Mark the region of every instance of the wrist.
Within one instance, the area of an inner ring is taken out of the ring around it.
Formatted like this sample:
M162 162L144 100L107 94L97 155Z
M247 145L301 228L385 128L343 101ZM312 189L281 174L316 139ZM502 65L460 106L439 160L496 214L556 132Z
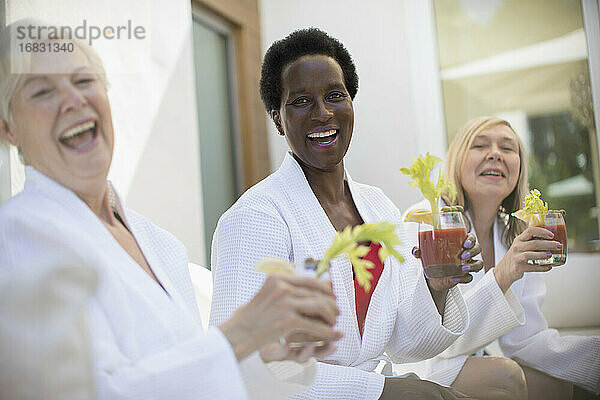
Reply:
M503 293L505 293L511 285L513 281L509 279L504 272L504 269L500 267L500 265L497 266L493 268L494 277L498 285L502 292Z
M234 316L220 325L218 327L229 342L238 361L241 361L258 349L258 347L252 338L252 335L249 334L248 330L235 321L235 314Z

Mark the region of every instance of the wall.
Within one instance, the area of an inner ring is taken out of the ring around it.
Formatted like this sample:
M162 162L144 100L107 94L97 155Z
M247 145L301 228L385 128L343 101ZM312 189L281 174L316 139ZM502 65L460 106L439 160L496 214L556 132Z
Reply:
M201 183L199 171L199 160L191 40L191 2L184 0L163 1L157 0L120 1L109 0L94 4L77 0L62 0L55 2L40 0L7 0L7 23L27 16L62 25L79 26L83 20L100 25L125 23L129 20L146 28L147 40L137 43L120 41L100 42L96 48L104 62L110 83L109 96L112 107L116 138L113 162L109 176L130 208L135 209L182 240L188 249L192 261L202 264L205 259L203 233Z
M416 113L416 104L413 100L411 61L409 57L409 42L404 2L395 0L380 0L375 3L358 0L338 1L309 0L301 2L270 0L260 0L263 54L273 41L282 38L295 29L313 26L324 30L341 41L353 56L359 75L359 89L354 102L355 116L355 129L350 149L346 157L346 166L353 179L380 187L401 208L405 208L419 199L418 191L407 186L408 179L397 170L407 165L419 152L418 133L422 124L416 118L432 118L430 114ZM273 169L278 167L287 149L285 139L276 134L273 124L269 121L269 141Z

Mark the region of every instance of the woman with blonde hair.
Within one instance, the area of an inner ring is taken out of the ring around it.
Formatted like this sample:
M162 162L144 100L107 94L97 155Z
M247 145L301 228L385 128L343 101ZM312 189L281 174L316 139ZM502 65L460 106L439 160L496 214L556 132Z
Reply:
M529 263L534 260L547 258L550 251L558 248L562 245L553 239L553 233L541 227L528 227L511 214L520 208L520 203L528 191L526 151L521 140L507 121L492 117L481 117L469 121L458 133L450 145L445 166L445 175L455 184L457 195L453 203L445 196L445 203L463 205L469 228L481 245L484 268L475 274L472 282L461 287L469 309L470 324L465 334L443 353L428 362L428 378L439 383L453 386L467 393L476 394L484 386L502 379L483 357L483 347L497 339L504 355L518 361L525 374L529 399L568 399L572 397L574 383L594 392L600 392L600 337L559 336L557 331L549 328L541 310L546 291L543 275L537 272L547 272L553 267ZM422 202L412 208L427 207L426 202Z

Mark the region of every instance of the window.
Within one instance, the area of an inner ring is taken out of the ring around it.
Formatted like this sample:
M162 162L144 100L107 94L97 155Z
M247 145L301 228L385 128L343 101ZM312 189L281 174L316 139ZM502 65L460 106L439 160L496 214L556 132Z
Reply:
M573 0L433 0L447 137L449 143L460 127L471 118L483 115L496 115L509 121L525 143L529 154L530 186L541 190L552 208L568 210L567 221L570 252L600 252L599 228L600 224L600 171L588 59L588 46L584 29L581 2Z

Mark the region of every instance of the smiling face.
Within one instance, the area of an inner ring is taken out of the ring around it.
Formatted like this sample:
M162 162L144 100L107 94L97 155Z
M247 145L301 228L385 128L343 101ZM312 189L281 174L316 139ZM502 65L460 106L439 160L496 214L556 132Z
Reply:
M33 53L31 60L31 73L26 76L24 83L15 93L11 101L13 125L3 121L0 132L13 145L20 147L25 162L64 186L76 192L83 190L93 181L105 181L112 158L113 142L113 130L111 113L105 86L100 77L95 73L87 57L76 45L73 52L47 53Z
M500 204L515 188L519 177L520 169L520 160L518 139L512 129L505 125L496 125L482 131L475 136L462 164L460 177L468 202L476 204L481 201L486 202L492 202Z
M349 146L352 135L354 114L352 100L346 88L341 67L333 58L322 55L308 55L299 58L285 67L282 73L281 109L273 111L273 119L280 134L284 135L296 159L305 166L322 170L330 170L340 166Z

